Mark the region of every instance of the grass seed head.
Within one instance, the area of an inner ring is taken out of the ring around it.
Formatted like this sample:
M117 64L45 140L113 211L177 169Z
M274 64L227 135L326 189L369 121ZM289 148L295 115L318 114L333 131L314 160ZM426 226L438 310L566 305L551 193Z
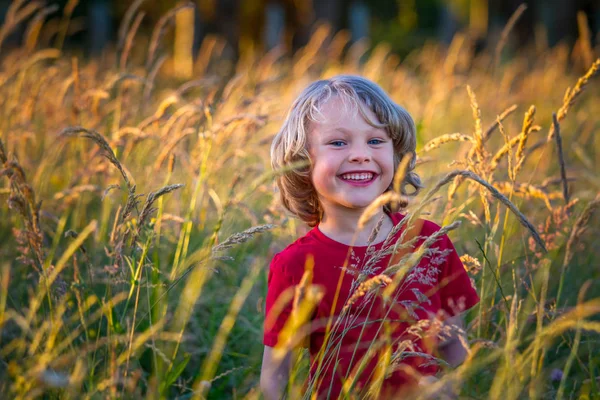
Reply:
M462 142L468 142L475 143L475 139L473 137L459 133L454 133L452 134L447 134L439 136L433 139L426 144L423 148L423 152L427 152L437 148L446 143L459 141Z
M583 76L579 78L574 88L567 88L563 99L563 103L557 113L557 120L560 122L567 114L570 108L575 102L587 85L590 79L597 73L600 68L600 59L598 57ZM549 141L553 139L554 135L554 125L551 125L547 139Z

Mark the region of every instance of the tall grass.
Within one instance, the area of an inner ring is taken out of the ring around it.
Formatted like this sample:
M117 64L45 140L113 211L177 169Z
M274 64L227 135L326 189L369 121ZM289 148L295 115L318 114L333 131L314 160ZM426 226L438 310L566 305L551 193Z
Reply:
M600 397L598 342L600 303L599 272L594 250L598 244L599 164L597 73L600 61L587 62L599 50L574 51L558 46L499 60L502 48L477 54L466 35L458 35L448 50L431 43L401 60L381 44L368 53L360 41L344 51L344 34L324 42L325 30L318 30L308 46L292 56L278 50L267 54L247 54L228 71L220 58L223 45L218 39L206 39L195 63L194 79L185 83L174 78L175 66L162 39L176 8L157 23L146 54L131 54L143 15L139 1L133 4L120 30L117 53L108 52L101 58L84 59L62 51L69 16L65 16L53 47L45 47L36 39L47 34L43 21L50 10L14 1L0 35L0 43L27 17L37 13L23 47L3 51L0 63L0 236L0 391L9 397L104 398L174 397L256 398L262 348L263 308L268 260L303 230L299 222L288 217L277 203L268 158L270 142L294 96L310 81L342 72L369 76L411 112L418 124L418 170L430 189L407 205L407 211L445 225L470 272L482 300L468 315L469 358L461 367L447 372L431 391L452 385L467 398L563 398L575 396ZM374 280L364 279L354 297L395 284L428 249L422 248ZM321 295L307 276L296 302L292 333ZM308 396L302 385L306 356L301 356L289 390L293 397ZM404 355L384 351L382 375L411 350L406 346ZM406 203L404 197L389 195L379 202ZM350 396L355 385L351 375L345 387Z

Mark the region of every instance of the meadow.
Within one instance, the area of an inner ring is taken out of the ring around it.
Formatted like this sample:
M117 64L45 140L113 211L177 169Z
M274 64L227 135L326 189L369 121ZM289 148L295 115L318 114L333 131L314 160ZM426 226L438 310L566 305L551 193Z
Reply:
M150 36L139 35L133 14L124 22L116 47L92 59L43 42L43 15L28 24L22 46L8 49L2 42L28 15L44 11L14 4L0 32L0 393L11 398L259 398L258 382L262 355L263 310L269 259L307 228L281 208L269 159L270 143L294 97L311 81L341 73L360 74L378 83L413 116L418 126L417 170L427 187L404 210L411 215L421 215L446 227L483 301L466 315L470 354L464 365L445 373L439 385L455 385L462 398L488 399L553 398L600 398L600 266L594 252L600 244L600 158L598 77L599 53L583 32L574 48L563 45L549 48L540 40L517 54L502 41L478 53L467 34L458 34L448 49L431 42L400 59L385 44L349 43L346 31L331 36L325 27L316 30L309 44L293 55L278 48L266 54L247 50L235 64L221 56L225 45L218 37L205 39L195 61L193 79L178 79L166 32L171 15L160 21ZM292 397L311 397L301 390L307 355L298 351L298 373L290 384Z

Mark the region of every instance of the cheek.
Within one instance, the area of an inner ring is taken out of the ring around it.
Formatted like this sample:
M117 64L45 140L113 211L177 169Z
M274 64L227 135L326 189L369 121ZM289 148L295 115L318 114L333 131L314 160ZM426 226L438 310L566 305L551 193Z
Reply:
M327 179L331 177L332 175L331 169L327 163L315 163L311 172L311 178L315 186L321 186L326 183Z

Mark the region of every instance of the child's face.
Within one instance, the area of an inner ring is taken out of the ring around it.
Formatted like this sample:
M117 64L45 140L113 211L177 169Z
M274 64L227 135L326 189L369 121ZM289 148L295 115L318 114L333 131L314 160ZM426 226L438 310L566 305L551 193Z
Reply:
M392 140L383 128L374 128L365 121L359 111L346 106L336 95L321 107L322 117L319 122L313 122L310 127L309 140L309 150L313 164L312 181L324 209L324 213L337 215L339 211L351 209L362 209L366 207L389 187L394 175L394 152ZM373 121L377 121L375 114L365 106L366 115Z

